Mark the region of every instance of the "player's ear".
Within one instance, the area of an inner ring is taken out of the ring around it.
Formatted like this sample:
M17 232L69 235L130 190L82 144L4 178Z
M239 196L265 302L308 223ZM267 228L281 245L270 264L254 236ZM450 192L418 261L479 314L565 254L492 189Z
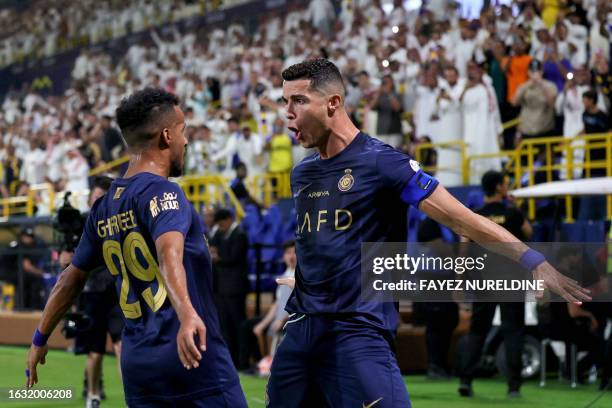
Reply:
M166 128L163 128L160 135L160 143L161 147L170 147L171 137L170 129Z
M331 118L336 111L342 107L342 98L339 94L334 94L329 97L327 106L328 114Z

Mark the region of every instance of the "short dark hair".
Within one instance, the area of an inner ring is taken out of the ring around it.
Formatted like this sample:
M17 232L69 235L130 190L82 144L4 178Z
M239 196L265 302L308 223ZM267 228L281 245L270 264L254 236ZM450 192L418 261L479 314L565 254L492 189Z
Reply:
M93 183L93 187L95 188L99 188L105 191L108 191L113 181L113 178L107 175L99 175L94 177Z
M288 248L295 247L295 241L291 239L284 241L282 245L283 246L283 250L287 250Z
M591 88L583 93L582 97L591 100L593 104L597 104L598 96L597 92Z
M484 192L487 197L493 196L496 192L497 186L503 183L504 179L504 174L501 172L493 170L488 170L483 176L481 181L481 185Z
M346 92L346 90L342 76L337 66L327 59L321 58L316 59L307 60L289 67L282 72L282 78L286 81L293 81L302 79L306 79L310 80L310 88L319 91L328 90L330 86L336 88L333 90L339 91L343 99Z
M215 211L214 218L214 222L218 222L224 220L230 219L234 218L232 213L229 209L225 208L220 208Z
M174 107L179 105L179 100L177 96L162 89L149 87L142 90L138 91L123 99L116 111L117 121L122 132L124 138L129 147L142 146L156 135L162 125L167 118L167 113L174 112Z
M444 71L450 70L453 71L458 75L459 73L458 69L453 65L448 65L444 67Z

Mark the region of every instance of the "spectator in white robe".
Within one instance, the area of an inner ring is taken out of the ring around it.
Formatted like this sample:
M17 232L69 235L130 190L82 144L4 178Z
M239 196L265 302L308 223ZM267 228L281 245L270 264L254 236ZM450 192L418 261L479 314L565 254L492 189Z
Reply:
M484 81L482 70L475 62L469 61L467 68L467 83L460 98L462 107L463 135L466 146L466 154L470 156L494 153L499 153L499 136L503 130L499 118L499 111L495 95L491 86ZM470 164L470 184L479 184L483 174L489 170L501 170L501 161L499 157L472 160Z
M417 87L417 96L413 116L414 124L416 128L416 134L417 138L424 136L429 136L440 133L438 129L439 125L439 115L431 108L436 106L436 100L438 96L438 84L437 73L435 69L429 68L422 74L422 84Z
M440 143L463 140L463 133L461 103L460 99L465 85L465 78L460 78L457 69L453 66L449 66L444 71L444 78L441 82L436 103L439 120L438 133L431 135L433 143ZM438 168L436 176L444 186L456 186L462 184L462 178L461 155L460 144L453 144L446 146L441 146L437 148L438 158Z

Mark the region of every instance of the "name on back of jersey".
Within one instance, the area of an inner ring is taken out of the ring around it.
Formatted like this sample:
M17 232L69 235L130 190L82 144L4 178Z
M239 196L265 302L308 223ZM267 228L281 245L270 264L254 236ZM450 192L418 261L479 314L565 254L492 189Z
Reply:
M126 231L137 227L136 219L132 210L128 211L119 213L97 221L97 233L100 238L104 238L108 236L112 236L118 234L122 231Z

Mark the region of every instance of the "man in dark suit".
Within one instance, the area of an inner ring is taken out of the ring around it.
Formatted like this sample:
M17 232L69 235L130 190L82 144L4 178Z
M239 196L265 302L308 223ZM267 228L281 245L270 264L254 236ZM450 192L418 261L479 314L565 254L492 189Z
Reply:
M214 220L217 228L210 242L210 251L213 264L214 295L222 333L230 351L234 364L238 364L238 341L240 324L246 319L245 309L246 303L246 296L249 290L247 262L248 240L245 233L234 220L232 213L226 209L220 209L215 212Z

